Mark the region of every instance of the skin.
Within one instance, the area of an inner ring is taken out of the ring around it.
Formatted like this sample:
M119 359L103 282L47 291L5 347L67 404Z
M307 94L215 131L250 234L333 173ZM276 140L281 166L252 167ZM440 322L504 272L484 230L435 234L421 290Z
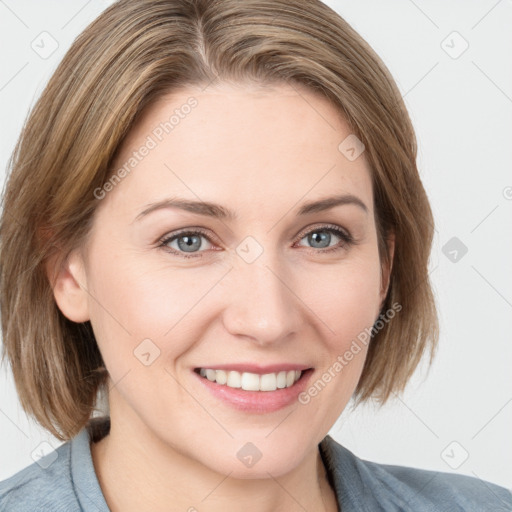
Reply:
M380 267L370 173L364 154L350 162L337 147L351 132L337 110L323 98L308 90L284 85L263 88L222 84L203 90L191 87L161 98L145 113L127 137L115 165L121 167L157 126L194 95L199 103L99 204L89 238L58 272L54 294L62 313L75 322L90 320L110 376L109 397L112 427L109 435L91 447L95 468L109 507L114 511L163 510L256 511L337 510L335 496L327 481L317 445L326 436L348 402L359 380L366 354L365 347L308 405L295 404L272 413L246 413L223 403L204 390L192 368L225 363L248 362L267 364L278 362L301 363L316 369L309 383L314 383L349 347L358 334L376 321L389 284L389 268ZM172 196L218 203L237 212L237 220L217 219L177 209L160 209L134 222L135 217L149 205ZM183 228L202 228L208 233L195 257L185 258L168 250L180 251L177 239L160 248L158 240ZM303 203L334 194L351 193L366 204L368 212L351 203L325 211L298 217L297 211ZM351 234L357 243L346 245L334 232L326 245L315 246L308 235L326 224L335 225ZM249 265L235 249L249 235L264 249L261 255ZM137 346L149 337L161 353L148 367L133 355ZM262 453L261 459L249 469L235 455L250 440ZM324 246L341 246L338 251L325 252Z

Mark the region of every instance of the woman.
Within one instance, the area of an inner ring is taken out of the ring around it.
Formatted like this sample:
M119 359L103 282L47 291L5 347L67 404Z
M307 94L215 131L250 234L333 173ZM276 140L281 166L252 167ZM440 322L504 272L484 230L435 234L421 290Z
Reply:
M392 393L401 391L424 354L433 354L437 338L437 319L427 268L433 232L432 213L417 171L415 134L395 83L374 52L338 15L318 1L121 0L108 9L79 36L56 71L31 114L14 153L5 195L0 234L1 309L4 350L11 364L21 403L50 433L67 442L57 449L57 459L35 464L0 484L1 510L194 510L321 511L378 510L511 509L512 497L507 490L478 479L365 462L326 435L353 395L359 403L373 396L384 403ZM91 419L104 394L108 397L108 417Z

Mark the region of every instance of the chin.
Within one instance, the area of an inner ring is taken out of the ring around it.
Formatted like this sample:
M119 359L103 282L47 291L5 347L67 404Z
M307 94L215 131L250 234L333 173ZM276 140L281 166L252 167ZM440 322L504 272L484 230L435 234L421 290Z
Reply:
M207 460L201 457L203 464L222 474L229 474L231 478L242 479L260 479L269 478L269 474L275 478L288 473L301 464L308 452L301 449L298 439L289 437L289 443L283 443L277 436L273 441L271 437L266 439L262 434L259 438L255 437L250 440L232 440L223 447L218 447L210 453Z

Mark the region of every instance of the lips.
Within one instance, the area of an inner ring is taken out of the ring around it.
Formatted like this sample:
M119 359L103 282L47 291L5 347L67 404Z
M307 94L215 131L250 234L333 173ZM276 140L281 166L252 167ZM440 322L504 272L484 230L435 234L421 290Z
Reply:
M217 399L229 406L247 413L271 413L297 403L297 397L307 386L314 372L313 368L302 365L284 364L261 366L250 364L231 365L210 365L205 368L197 368L192 372L199 385ZM241 372L233 368L254 369L259 373ZM286 374L286 381L282 377L278 374ZM282 368L293 368L286 371ZM271 369L276 371L267 373Z

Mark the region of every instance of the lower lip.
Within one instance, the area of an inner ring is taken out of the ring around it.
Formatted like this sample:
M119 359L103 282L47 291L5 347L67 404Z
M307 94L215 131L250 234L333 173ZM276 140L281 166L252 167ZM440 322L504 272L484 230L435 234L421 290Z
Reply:
M271 391L246 391L239 388L232 388L226 385L221 385L204 378L194 371L192 372L194 375L206 389L216 397L234 408L245 412L266 413L273 412L284 408L298 401L298 395L305 389L313 371L313 368L302 372L301 378L290 387Z

